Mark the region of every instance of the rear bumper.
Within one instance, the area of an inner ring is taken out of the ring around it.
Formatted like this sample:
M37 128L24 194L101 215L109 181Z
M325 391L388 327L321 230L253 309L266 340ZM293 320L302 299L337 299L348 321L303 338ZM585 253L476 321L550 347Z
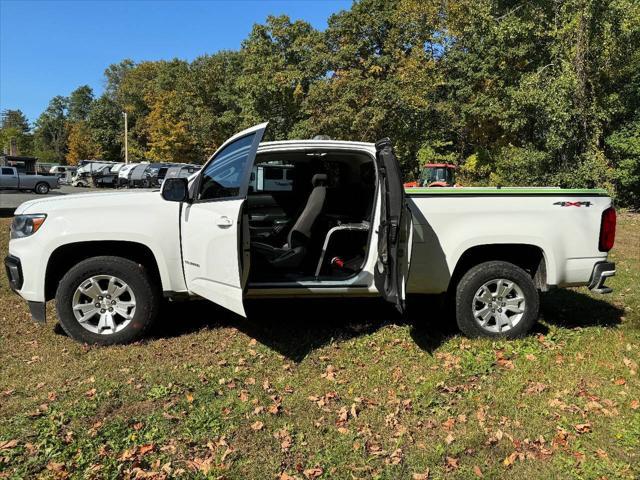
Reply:
M614 262L602 262L598 262L594 267L593 272L588 287L591 290L596 293L606 294L612 292L612 288L605 286L606 279L615 275L616 271Z

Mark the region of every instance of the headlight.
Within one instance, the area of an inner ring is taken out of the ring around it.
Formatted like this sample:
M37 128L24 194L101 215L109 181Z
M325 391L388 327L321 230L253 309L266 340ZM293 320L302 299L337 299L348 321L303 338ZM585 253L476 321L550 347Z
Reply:
M12 239L28 237L36 232L43 224L46 218L46 214L27 214L25 215L18 215L14 217L10 231L10 238Z

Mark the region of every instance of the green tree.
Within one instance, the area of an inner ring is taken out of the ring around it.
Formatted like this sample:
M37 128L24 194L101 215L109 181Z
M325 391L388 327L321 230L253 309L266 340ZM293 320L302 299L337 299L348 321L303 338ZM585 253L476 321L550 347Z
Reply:
M265 24L256 24L242 46L242 72L237 78L242 110L242 126L248 126L267 120L271 121L268 132L269 138L276 139L288 138L296 123L304 119L301 105L312 83L320 79L326 72L326 66L323 58L316 53L322 46L322 35L308 23L300 20L293 22L285 15L276 17L269 16Z
M118 105L106 94L100 97L93 102L88 116L87 123L91 132L92 139L96 142L98 149L101 153L104 160L115 161L120 161L123 157L122 144L123 146L124 128L122 117L122 112Z
M35 142L36 154L43 161L64 162L66 153L67 133L67 113L68 101L65 97L59 96L55 96L50 102L46 110L38 118L35 125Z
M68 120L74 122L87 120L94 100L93 90L87 85L79 87L70 94L68 101Z
M29 123L26 117L20 109L14 110L7 109L0 112L0 142L2 151L9 153L11 149L11 145L14 144L19 155L28 155L32 154L33 142L33 136L30 131Z

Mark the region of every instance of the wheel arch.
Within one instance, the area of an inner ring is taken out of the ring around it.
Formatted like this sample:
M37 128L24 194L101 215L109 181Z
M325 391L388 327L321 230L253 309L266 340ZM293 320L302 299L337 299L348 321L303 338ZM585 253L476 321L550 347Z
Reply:
M141 243L129 241L106 240L102 241L85 241L70 243L57 247L50 256L47 265L45 276L45 300L49 300L55 297L56 287L68 270L78 263L89 258L108 255L129 259L144 266L149 273L153 282L162 289L163 283L158 264L157 258L149 247Z
M525 270L532 277L537 289L547 291L549 283L549 259L543 248L537 245L526 243L504 243L502 244L485 244L472 246L463 251L455 264L449 286L449 291L453 292L464 274L476 265L489 261L505 261L513 264Z

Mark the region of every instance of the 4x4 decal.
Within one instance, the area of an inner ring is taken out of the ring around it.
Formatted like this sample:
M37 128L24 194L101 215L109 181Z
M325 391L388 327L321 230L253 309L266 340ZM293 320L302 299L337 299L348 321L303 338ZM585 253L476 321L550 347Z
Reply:
M583 207L581 206L590 207L593 203L589 201L574 201L576 202L568 201L559 201L552 204L554 205L558 205L564 207Z

